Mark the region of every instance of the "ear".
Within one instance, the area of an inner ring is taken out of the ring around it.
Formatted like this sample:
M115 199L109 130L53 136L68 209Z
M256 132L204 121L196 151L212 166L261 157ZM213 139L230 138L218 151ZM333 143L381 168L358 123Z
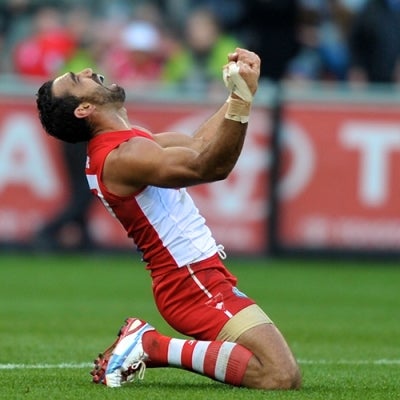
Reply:
M84 118L88 116L96 109L95 105L92 104L87 102L83 102L85 103L81 103L74 111L74 113L75 117L80 118Z

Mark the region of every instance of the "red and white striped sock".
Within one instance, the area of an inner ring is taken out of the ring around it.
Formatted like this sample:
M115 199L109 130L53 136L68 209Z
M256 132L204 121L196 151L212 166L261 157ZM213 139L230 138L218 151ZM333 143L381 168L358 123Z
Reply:
M249 361L253 354L249 350L242 346L233 342L211 341L204 341L177 339L164 336L155 331L149 331L144 334L142 341L144 350L150 359L146 363L150 367L172 366L182 368L202 374L216 380L237 386L241 385Z

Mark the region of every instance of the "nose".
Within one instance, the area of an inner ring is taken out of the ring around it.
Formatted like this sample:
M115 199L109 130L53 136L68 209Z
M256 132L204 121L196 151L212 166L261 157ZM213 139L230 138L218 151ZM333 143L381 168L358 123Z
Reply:
M92 77L93 73L93 70L91 68L87 68L83 70L78 73L79 76L86 77Z

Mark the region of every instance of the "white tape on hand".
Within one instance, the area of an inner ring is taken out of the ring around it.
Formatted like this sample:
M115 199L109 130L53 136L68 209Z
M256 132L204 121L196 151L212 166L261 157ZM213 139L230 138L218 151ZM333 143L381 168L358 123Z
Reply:
M247 83L244 80L239 73L240 68L238 64L233 61L224 67L223 72L223 78L225 85L231 93L235 94L239 97L247 102L251 103L253 99L253 95L248 87Z

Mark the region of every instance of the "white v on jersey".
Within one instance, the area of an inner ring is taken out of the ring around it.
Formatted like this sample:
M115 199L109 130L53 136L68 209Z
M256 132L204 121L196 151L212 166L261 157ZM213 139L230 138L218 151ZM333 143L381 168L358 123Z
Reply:
M130 137L135 137L136 129L125 133L115 132L99 135L89 142L88 154L90 159L86 169L88 181L90 188L99 198L112 215L118 219L143 254L143 259L148 263L148 267L154 273L158 269L168 267L180 267L206 259L214 255L218 250L216 243L192 199L185 189L172 189L147 186L139 193L129 196L121 197L110 193L100 179L105 158L110 151L125 140L128 132Z

